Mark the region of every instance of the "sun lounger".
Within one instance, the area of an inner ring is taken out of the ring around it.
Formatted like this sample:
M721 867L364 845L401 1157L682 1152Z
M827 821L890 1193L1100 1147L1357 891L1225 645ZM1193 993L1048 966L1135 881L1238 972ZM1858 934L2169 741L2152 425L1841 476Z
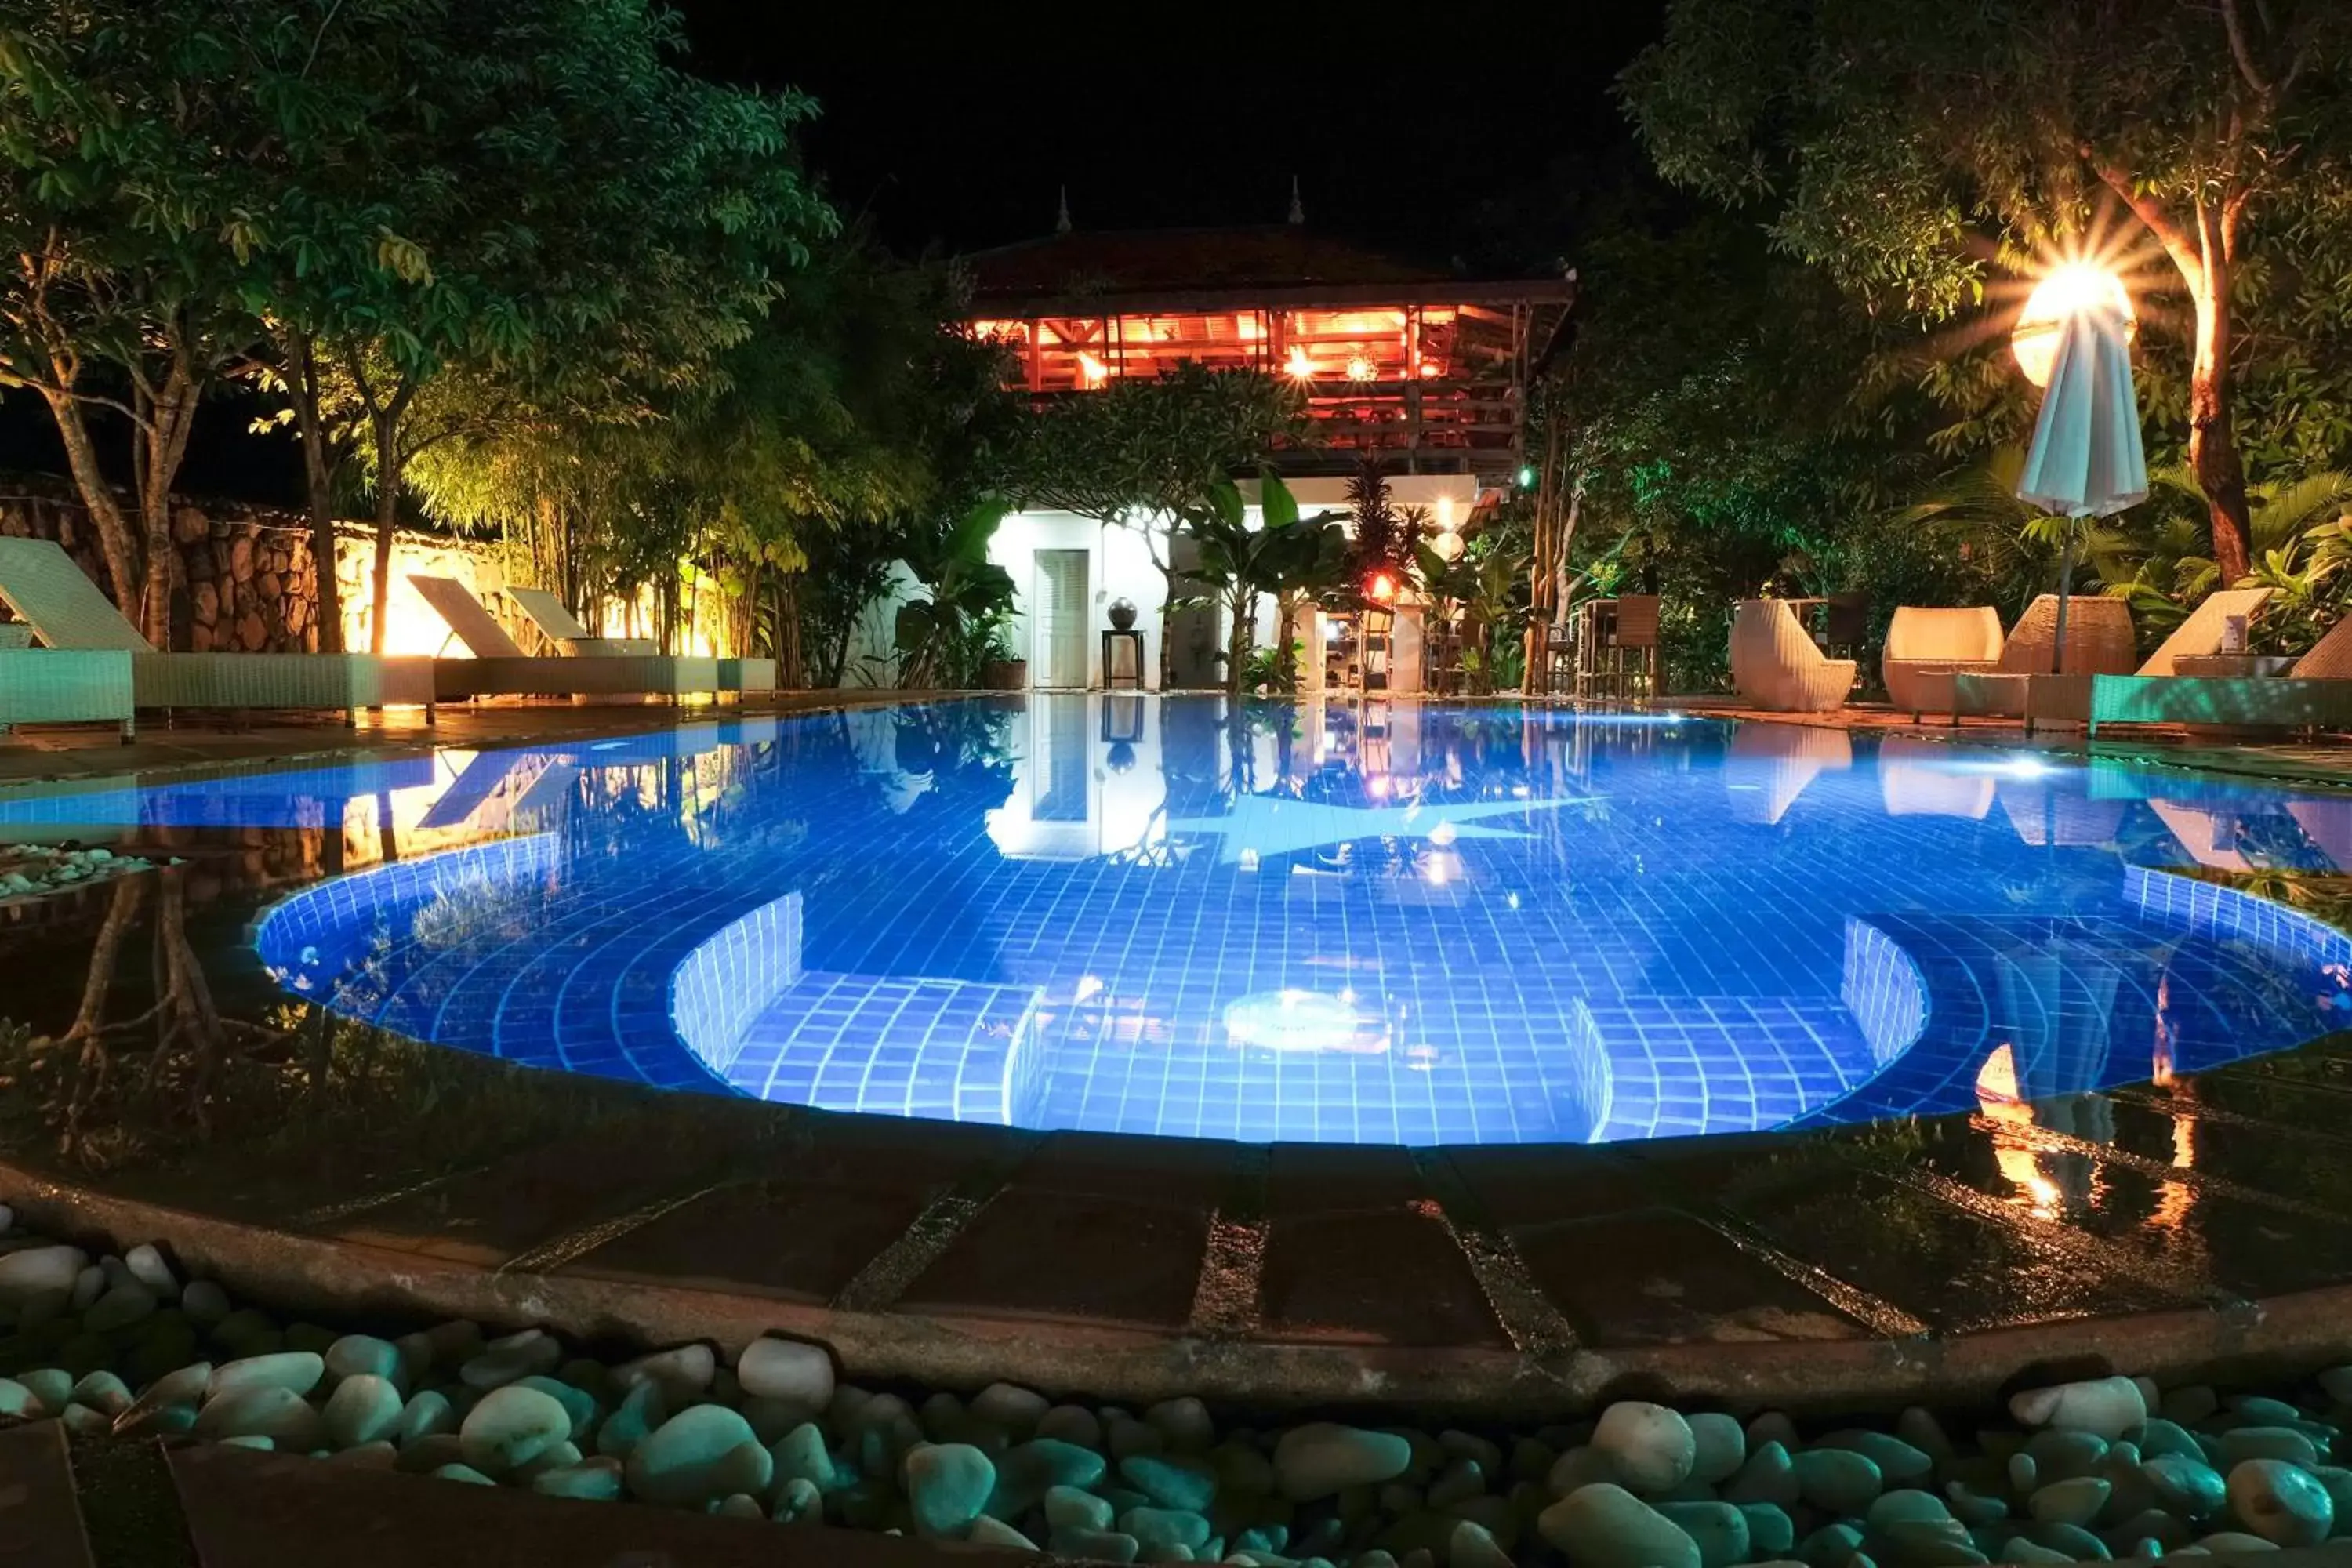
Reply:
M2105 723L2149 723L2332 730L2352 728L2352 616L2339 622L2282 678L2222 679L2168 676L2100 677L2091 683L2086 717L2092 735Z
M502 591L532 622L535 627L567 657L652 656L658 651L653 639L598 637L591 635L558 597L544 589L509 587ZM777 682L777 661L772 658L733 658L718 659L717 678L720 689L734 692L775 690Z
M717 658L599 654L553 658L529 658L466 586L453 579L412 574L409 580L474 658L442 658L433 661L434 688L442 701L495 696L593 698L597 697L714 695L730 689L720 683Z
M435 695L431 660L355 654L157 652L55 542L0 537L0 596L51 652L111 652L128 656L132 701L140 708L313 709L343 710L348 723L356 709L422 705L431 720Z
M544 589L509 586L502 590L508 599L529 618L539 632L565 657L630 656L651 656L658 654L657 643L648 638L610 638L593 636L553 594Z
M16 725L28 723L115 722L126 745L135 737L131 653L123 650L0 647L0 736Z

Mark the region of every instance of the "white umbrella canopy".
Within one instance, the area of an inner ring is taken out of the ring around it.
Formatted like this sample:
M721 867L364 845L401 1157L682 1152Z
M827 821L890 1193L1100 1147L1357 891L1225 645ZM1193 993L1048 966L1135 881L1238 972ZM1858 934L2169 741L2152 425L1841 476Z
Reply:
M2148 483L2129 355L2129 324L2123 311L2105 302L2091 302L2069 312L2062 324L2033 439L2018 483L2019 498L2067 519L2112 515L2147 499ZM2062 555L2052 674L2064 668L2068 601L2076 539L2070 526Z
M2110 306L2096 302L2069 313L2062 327L2033 438L2019 483L2020 499L2066 517L2109 516L2146 499L2148 483L2129 354L2128 328L2125 316Z

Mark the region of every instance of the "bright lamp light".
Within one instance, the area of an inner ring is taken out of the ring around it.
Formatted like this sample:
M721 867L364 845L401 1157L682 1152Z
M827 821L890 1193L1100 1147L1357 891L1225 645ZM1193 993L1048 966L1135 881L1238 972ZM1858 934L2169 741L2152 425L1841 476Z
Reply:
M2012 332L2012 351L2021 372L2034 386L2046 386L2053 364L2062 326L2074 314L2100 306L2115 310L2125 321L2127 340L2136 333L2136 319L2127 289L2114 272L2090 262L2073 261L2052 269L2032 290Z

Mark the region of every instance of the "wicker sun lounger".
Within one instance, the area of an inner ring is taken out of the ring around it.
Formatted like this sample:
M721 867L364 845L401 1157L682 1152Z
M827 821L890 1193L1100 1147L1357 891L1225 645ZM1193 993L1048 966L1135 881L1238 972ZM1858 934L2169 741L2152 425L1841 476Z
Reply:
M2235 679L2168 676L2099 677L2091 683L2086 722L2095 736L2102 724L2147 723L2336 730L2352 728L2352 616L2340 621L2282 678Z
M131 654L122 650L78 650L0 647L0 736L16 725L29 723L112 722L119 724L122 741L129 744L135 733Z
M468 589L454 579L413 574L408 580L474 657L434 659L434 687L440 700L500 696L593 698L597 697L715 695L730 689L719 683L719 659L645 655L585 654L575 657L539 658L528 657Z
M49 650L62 652L108 651L128 656L132 700L140 708L289 709L341 710L350 722L356 709L422 705L430 720L435 696L431 660L355 654L268 653L166 653L157 651L58 545L45 540L0 538L0 595Z
M655 656L658 650L653 639L598 637L591 634L557 596L544 589L509 587L501 590L546 638L568 657ZM718 660L717 678L720 689L730 691L772 691L776 686L777 663L773 658L737 658Z

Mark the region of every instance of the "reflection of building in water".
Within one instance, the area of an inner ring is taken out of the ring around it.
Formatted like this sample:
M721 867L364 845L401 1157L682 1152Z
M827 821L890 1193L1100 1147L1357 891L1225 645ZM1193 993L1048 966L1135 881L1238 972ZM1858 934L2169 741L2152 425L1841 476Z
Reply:
M1076 860L1150 850L1164 839L1168 787L1162 781L1163 738L1143 697L1139 696L1038 695L1012 716L1009 740L1014 781L1010 799L985 817L990 838L1006 858Z

